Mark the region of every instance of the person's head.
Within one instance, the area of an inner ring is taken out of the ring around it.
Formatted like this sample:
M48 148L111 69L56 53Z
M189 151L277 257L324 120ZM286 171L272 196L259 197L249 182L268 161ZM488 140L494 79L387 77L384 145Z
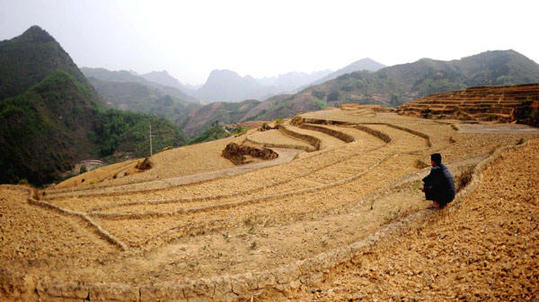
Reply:
M440 153L433 153L435 154L431 154L431 165L434 166L440 165L442 161L442 158Z

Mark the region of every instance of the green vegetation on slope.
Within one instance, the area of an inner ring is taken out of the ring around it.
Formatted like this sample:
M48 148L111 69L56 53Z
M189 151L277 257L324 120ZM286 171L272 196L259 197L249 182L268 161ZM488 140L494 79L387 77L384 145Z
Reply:
M107 156L112 155L116 152L122 152L131 153L137 157L141 157L149 155L149 127L151 122L152 130L152 145L154 150L161 150L168 146L175 146L184 145L188 142L188 138L179 128L175 126L168 120L154 116L116 110L114 109L108 109L100 114L96 120L94 129L88 133L90 139L96 146L96 153L100 156Z
M239 121L253 108L257 106L261 102L254 100L245 100L245 101L237 103L216 102L195 109L190 112L188 116L184 116L177 124L185 131L185 133L193 137L200 135L206 129L212 127L214 122L218 121L224 124L231 124Z
M85 159L106 157L113 160L122 154L140 156L146 155L149 151L149 143L148 128L151 121L153 132L153 143L156 151L166 146L179 146L187 143L187 138L182 131L170 122L157 117L106 109L92 86L55 39L46 32L37 26L33 26L20 36L0 42L0 183L14 183L22 181L40 185L55 181L64 172L72 168L76 162Z
M95 93L92 87L68 55L57 42L56 40L45 31L37 26L33 26L21 35L10 40L2 41L0 48L0 100L8 97L15 96L22 93L49 75L53 70L63 70L75 78L82 85L88 88L90 93Z
M184 134L170 122L159 118L109 109L105 110L94 98L87 88L65 71L55 71L40 82L21 94L0 101L0 179L0 183L15 183L22 179L27 179L30 183L38 185L46 184L58 179L60 173L72 168L74 162L82 159L109 155L115 152L128 152L138 156L145 155L143 145L148 146L148 124L150 120L156 133L154 147L159 149L165 146L176 146L185 144L187 140Z
M166 94L161 90L146 84L137 82L127 82L107 81L99 80L95 78L89 78L90 82L94 85L99 95L110 105L117 109L141 113L156 115L167 119L178 125L194 109L201 107L201 105L192 103L188 103L176 97Z
M231 135L230 133L225 130L222 126L220 126L218 122L214 122L211 127L207 128L206 130L196 137L191 140L189 144L194 144L211 141L223 138L225 138Z
M211 141L228 137L234 135L239 135L244 134L247 130L247 128L241 127L237 127L231 131L226 130L223 126L219 125L219 121L214 121L212 125L199 135L192 139L188 144L194 144Z

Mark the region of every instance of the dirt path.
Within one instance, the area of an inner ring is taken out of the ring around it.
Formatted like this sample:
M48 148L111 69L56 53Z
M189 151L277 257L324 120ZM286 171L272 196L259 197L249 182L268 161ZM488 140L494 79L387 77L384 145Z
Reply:
M539 134L539 129L534 127L518 124L466 124L457 122L455 123L459 130L464 133L494 133L517 134Z
M53 194L49 193L46 199L50 199L62 197L67 197L75 195L79 196L92 195L97 193L95 192L105 193L124 192L155 189L155 190L205 181L218 178L232 176L267 167L279 165L290 162L302 151L294 149L271 148L280 155L278 158L273 160L247 164L210 172L199 173L185 176L170 178L139 183L122 185L100 188L93 190L76 191L76 190Z

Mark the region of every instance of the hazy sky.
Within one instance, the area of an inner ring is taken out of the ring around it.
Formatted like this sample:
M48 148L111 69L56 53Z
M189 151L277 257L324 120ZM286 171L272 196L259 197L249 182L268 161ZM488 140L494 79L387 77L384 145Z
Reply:
M19 35L32 25L38 25L52 34L79 66L102 67L114 70L129 69L142 73L165 69L184 83L202 83L213 69L231 69L243 75L249 74L258 77L275 75L292 71L309 72L324 69L337 69L366 56L387 65L409 63L424 57L445 60L457 59L487 50L514 49L539 63L539 42L537 38L539 27L539 1L432 1L337 1L252 0L244 1L223 0L211 1L125 1L91 0L54 1L0 0L0 41Z

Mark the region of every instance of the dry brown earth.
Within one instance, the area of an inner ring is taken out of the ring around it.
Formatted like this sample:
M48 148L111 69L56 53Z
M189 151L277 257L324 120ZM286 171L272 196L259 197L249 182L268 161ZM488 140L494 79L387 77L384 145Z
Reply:
M429 95L407 103L398 107L399 114L419 117L439 119L452 119L509 122L517 122L535 126L539 126L539 84L524 84L526 85L502 86L487 86L473 87L463 90Z
M483 181L476 191L465 199L433 215L426 223L402 232L400 236L392 237L362 252L349 261L336 267L326 274L322 283L315 287L307 287L296 295L291 295L287 299L307 301L358 301L362 300L397 301L405 300L436 301L535 301L539 296L539 233L537 229L539 213L539 170L537 164L539 160L539 140L535 139L524 148L503 153L499 159L483 172ZM269 300L275 300L277 296L272 296Z
M427 161L430 153L440 150L456 176L468 165L479 163L502 146L514 146L539 136L537 132L515 133L464 133L452 124L376 112L371 108L348 106L346 110L332 109L302 115L295 121L312 123L332 131L317 131L283 123L288 132L269 131L261 132L252 131L241 137L166 151L152 156L155 169L118 179L103 180L102 184L50 189L37 201L29 198L29 193L18 187L1 187L0 219L2 242L15 242L0 245L0 263L3 268L0 278L0 297L14 299L19 295L30 300L59 298L121 300L190 300L194 298L224 300L269 298L318 299L322 295L310 297L310 291L326 270L328 283L338 263L359 257L368 246L363 242L374 242L406 226L414 226L430 215L420 191L420 178L427 170L418 168L418 161ZM250 168L226 166L233 163L211 162L227 143L236 140L240 142L252 136L269 143L313 146L312 142L320 142L320 150L297 154L298 150L279 152L279 159L254 164ZM192 173L175 171L185 155ZM330 135L334 130L353 138L349 143ZM91 172L109 175L112 170L125 167L105 167Z

